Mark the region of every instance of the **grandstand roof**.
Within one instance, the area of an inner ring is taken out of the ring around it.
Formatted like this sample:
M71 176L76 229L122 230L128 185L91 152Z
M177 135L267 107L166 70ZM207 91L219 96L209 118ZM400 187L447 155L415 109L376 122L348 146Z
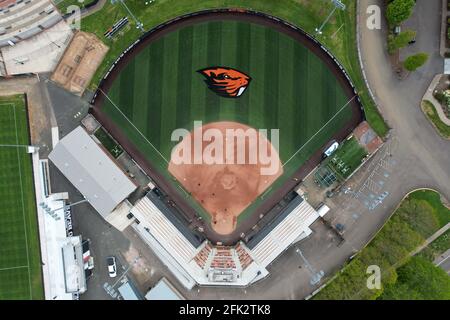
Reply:
M145 296L146 300L185 300L177 290L170 284L166 278L162 278L150 291L149 290Z
M106 153L89 135L82 127L78 127L67 135L58 143L48 157L68 179L86 198L95 209L104 217L108 215L125 199L134 191L137 187Z

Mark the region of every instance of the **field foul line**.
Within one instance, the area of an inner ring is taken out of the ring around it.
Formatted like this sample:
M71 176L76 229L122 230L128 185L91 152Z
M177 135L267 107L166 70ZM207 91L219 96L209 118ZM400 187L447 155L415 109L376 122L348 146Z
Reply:
M29 266L27 265L22 265L24 266L20 266L12 267L4 268L0 269L0 272L3 271L11 270L16 269L25 268L29 268Z
M315 138L315 136L325 128L341 111L345 109L348 105L357 95L355 95L350 99L340 108L338 112L333 115L315 134L305 143L281 166L283 167L289 163L289 161L293 159L311 140Z
M168 165L169 163L169 162L154 145L145 137L142 133L118 107L108 96L103 90L99 88L99 92L100 90L102 93L113 105L122 115L135 129L151 146L162 158Z
M31 275L29 265L29 255L28 240L26 223L25 212L24 203L23 192L24 194L22 179L22 175L20 157L19 150L17 147L17 155L19 168L19 172L21 191L21 196L22 208L24 229L26 245L27 260L28 270L30 300L32 299L32 298ZM17 125L15 108L15 104L13 108L14 114L14 119L16 135L16 144L19 144Z

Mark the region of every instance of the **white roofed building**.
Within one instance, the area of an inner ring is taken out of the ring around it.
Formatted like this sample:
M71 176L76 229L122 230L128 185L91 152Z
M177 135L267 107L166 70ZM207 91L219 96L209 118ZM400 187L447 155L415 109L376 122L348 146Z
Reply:
M113 159L106 152L100 145L96 143L82 127L77 128L60 140L51 153L50 152L49 158L66 177L84 196L95 209L106 219L137 187L135 183L121 170Z

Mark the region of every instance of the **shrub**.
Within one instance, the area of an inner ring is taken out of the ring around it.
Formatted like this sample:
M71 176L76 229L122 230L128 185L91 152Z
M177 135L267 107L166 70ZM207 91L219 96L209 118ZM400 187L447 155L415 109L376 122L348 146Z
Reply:
M388 4L386 11L386 17L388 21L391 26L398 25L402 22L409 18L412 13L413 9L415 5L415 0L395 0Z
M448 27L447 30L447 37L450 41L450 27Z
M408 45L408 43L414 39L416 35L416 32L411 30L407 30L405 31L400 33L396 36L390 35L388 37L388 52L392 55L395 51Z
M444 103L446 100L444 95L442 91L436 91L438 92L434 92L433 95L436 99L437 100L441 103Z
M410 261L397 270L398 278L396 283L387 285L380 299L387 300L444 300L450 300L450 278L446 273L446 272L429 261L420 257L412 257Z
M414 71L425 64L428 59L428 54L424 53L417 53L419 54L412 55L405 59L403 63L404 66L406 70L410 71Z

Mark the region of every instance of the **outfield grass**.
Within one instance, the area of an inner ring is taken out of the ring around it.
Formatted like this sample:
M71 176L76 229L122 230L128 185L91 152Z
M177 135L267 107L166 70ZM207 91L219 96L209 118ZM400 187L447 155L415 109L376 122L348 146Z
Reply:
M284 166L284 175L272 185L272 192L285 182L320 146L324 144L350 120L353 112L348 103L349 99L331 71L320 58L294 39L269 27L241 21L225 20L199 23L181 28L151 43L124 67L109 91L102 110L116 122L136 146L140 149L162 174L167 176L167 166L173 147L179 142L171 142L171 135L174 129L185 128L191 131L195 120L207 123L218 121L236 121L257 129L279 129L279 154ZM253 78L249 86L242 96L237 99L219 97L205 85L203 76L195 71L211 66L230 66L248 74Z
M37 221L31 160L30 156L23 147L11 147L5 145L29 145L29 137L25 101L22 95L7 97L0 97L0 160L0 285L0 300L11 299L43 299L43 294Z
M367 299L376 299L382 296L385 287L394 288L397 283L397 270L409 261L410 255L415 249L424 243L426 239L442 227L441 217L442 203L436 199L436 192L427 190L420 190L412 193L404 200L383 227L366 247L362 249L360 253L339 272L336 277L323 288L314 298L320 300ZM367 268L372 265L380 266L382 287L379 291L368 289L366 285L368 276ZM447 208L447 217L450 212ZM416 298L411 295L411 299Z
M434 106L430 101L425 100L424 102L423 100L421 106L423 111L427 117L432 123L433 125L441 136L447 139L450 139L450 126L447 125L440 119Z
M249 8L277 16L301 28L310 34L314 34L314 29L321 24L331 10L331 4L327 1L307 0L303 1L287 0L248 0L244 2L240 0L158 0L153 4L145 5L145 1L140 0L126 3L139 21L143 23L145 29L148 30L157 25L180 15L206 9L230 7L241 8ZM347 9L342 12L338 10L323 30L323 34L318 38L338 59L350 75L364 105L367 120L379 136L384 137L389 129L377 109L369 94L362 77L356 47L356 2L352 0L346 0ZM83 19L81 24L83 31L93 32L111 48L95 75L91 83L91 89L95 89L103 76L114 61L141 33L135 26L135 22L130 19L130 24L121 35L111 40L106 39L103 35L107 29L123 16L127 16L127 12L123 6L119 4L112 5L108 0L104 8L100 11Z

